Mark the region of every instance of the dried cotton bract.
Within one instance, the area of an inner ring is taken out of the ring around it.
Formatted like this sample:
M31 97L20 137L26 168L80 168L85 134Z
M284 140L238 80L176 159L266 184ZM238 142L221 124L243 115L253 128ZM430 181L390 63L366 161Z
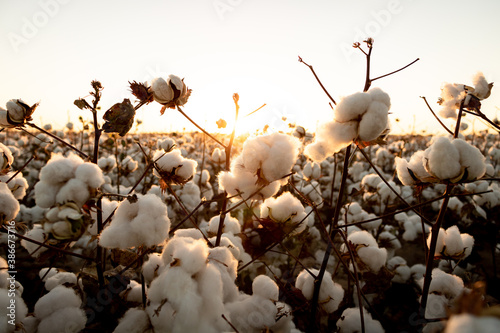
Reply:
M322 161L327 157L337 152L354 140L359 140L363 142L370 142L375 140L387 129L388 123L388 113L390 106L390 100L389 95L378 88L374 88L366 92L359 92L345 97L339 102L334 111L334 120L324 124L317 129L315 142L305 148L305 154L316 161Z
M142 246L154 246L162 243L167 239L170 226L170 222L167 211L167 207L155 194L147 194L146 196L138 195L138 200L132 203L128 200L121 202L117 209L109 227L104 230L99 239L99 244L105 247L112 248L119 248L123 249Z
M219 174L219 186L231 196L242 195L243 198L248 199L253 193L258 191L261 198L265 199L275 194L281 185L287 182L283 177L289 174L298 157L300 143L296 138L280 133L274 133L269 135L259 136L248 140L244 143L242 153L233 162L229 172L225 171Z

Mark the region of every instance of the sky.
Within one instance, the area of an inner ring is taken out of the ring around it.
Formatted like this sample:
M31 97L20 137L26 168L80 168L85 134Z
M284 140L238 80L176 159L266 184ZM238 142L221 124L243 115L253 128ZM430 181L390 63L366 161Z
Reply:
M88 96L91 80L98 79L104 87L100 116L110 107L126 98L133 100L127 81L146 81L171 74L181 77L193 92L183 111L210 132L217 131L216 121L222 117L231 125L234 118L233 92L240 95L240 116L237 126L238 132L253 131L266 125L278 130L286 129L288 122L300 125L313 132L318 124L332 118L329 100L305 65L298 62L298 56L313 67L326 88L335 100L363 89L366 70L366 57L351 45L370 37L374 39L371 65L373 78L398 69L419 58L418 62L400 72L372 83L391 95L391 133L442 133L443 129L431 115L420 96L426 96L435 111L440 110L436 102L444 82L469 84L476 73L481 70L490 83L500 79L500 44L496 42L500 27L500 1L368 0L364 1L236 0L153 0L146 1L114 0L101 1L51 0L26 1L0 0L0 105L19 97L29 104L41 102L33 117L36 124L63 128L70 120L80 129L79 116L90 121L91 113L74 107L73 100ZM175 110L168 110L160 117L161 104L154 102L137 110L136 118L142 120L139 130L166 133L194 127ZM490 98L483 101L482 111L491 118L495 117L500 106L500 88L494 87ZM467 115L465 121L476 130L487 128ZM250 116L245 116L265 103L265 107Z

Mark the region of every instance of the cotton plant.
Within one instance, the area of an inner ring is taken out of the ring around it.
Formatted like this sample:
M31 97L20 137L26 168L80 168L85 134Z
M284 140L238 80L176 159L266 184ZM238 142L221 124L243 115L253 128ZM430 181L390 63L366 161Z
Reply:
M278 229L284 233L284 235L295 235L304 231L307 225L307 215L300 201L289 192L285 192L276 198L272 197L265 200L260 207L260 222L262 226L272 232Z
M388 112L390 108L390 98L388 94L384 92L379 88L373 88L366 92L359 92L345 97L335 106L333 120L323 124L316 130L316 137L315 142L305 147L305 154L315 161L321 161L339 151L355 140L360 142L362 145L366 145L370 142L375 141L387 130L388 124Z
M290 172L298 157L300 142L295 138L286 134L276 133L259 136L245 141L241 154L232 161L230 171L223 171L218 175L219 187L227 192L229 196L240 196L244 199L248 199L257 193L257 199L266 199L277 193L281 185L284 185L287 181L286 177Z
M161 244L167 239L170 226L170 220L168 217L167 206L156 195L150 194L142 195L122 201L117 208L110 225L104 229L99 238L99 244L104 247L124 249L143 246L149 247Z
M398 176L401 182L405 185L416 185L422 183L434 183L438 182L449 181L453 183L474 181L482 177L486 171L485 158L478 148L461 139L453 139L451 140L447 137L437 137L425 151L420 151L411 156L410 161L396 157L396 167Z

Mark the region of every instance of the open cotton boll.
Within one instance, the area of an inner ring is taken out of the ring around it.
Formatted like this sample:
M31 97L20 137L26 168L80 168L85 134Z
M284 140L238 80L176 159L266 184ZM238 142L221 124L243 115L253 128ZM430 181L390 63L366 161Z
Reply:
M259 136L255 138L246 140L241 154L244 167L251 172L263 177L268 182L279 180L290 172L298 157L300 144L299 140L291 136L280 133L274 133L269 135Z
M0 183L0 222L4 222L14 220L20 210L20 206L18 200L14 196L6 183Z
M306 228L307 224L305 220L306 216L305 210L300 201L289 192L285 192L277 198L270 197L264 201L260 208L260 214L261 218L266 218L268 217L273 221L277 223L282 223L290 227L285 229L294 228L292 234L297 234L301 232Z
M175 317L175 311L172 306L169 302L150 302L146 308L146 311L149 317L150 322L154 329L154 332L173 332L173 325Z
M121 167L123 172L130 173L134 171L138 168L138 162L134 160L129 156L126 156L121 162Z
M363 141L370 141L374 140L387 128L388 114L388 108L385 104L380 102L374 101L370 105L367 111L363 116L359 124L359 138Z
M35 225L34 228L27 232L25 236L29 238L37 241L42 243L46 241L47 235L43 228L39 225ZM24 240L21 240L21 244L28 252L31 256L36 257L41 256L39 255L47 250L47 247L42 247L37 244Z
M460 154L457 148L450 141L447 137L438 137L430 147L424 151L424 159L428 162L425 165L427 171L436 177L443 180L455 178L460 175L461 171L460 158Z
M47 294L43 296L36 302L34 310L35 316L40 319L42 319L48 316L53 313L65 308L72 308L70 307L80 308L82 302L81 298L77 295L73 289L60 285L54 288Z
M278 310L275 304L269 300L256 295L252 296L248 296L238 301L226 305L226 307L230 313L231 322L236 327L239 332L245 332L256 333L260 332L267 327L272 327L276 322L276 317L278 313Z
M23 177L22 173L18 173L16 176L14 172L10 172L4 175L0 175L0 183L6 183L9 189L17 200L22 200L26 194L26 191L29 186L27 180ZM7 182L10 179L8 183Z
M140 303L142 302L142 285L136 281L134 280L130 280L130 282L125 290L120 293L120 297L124 298L127 302L131 302ZM146 294L147 292L147 287L146 289Z
M344 290L339 284L335 283L332 279L331 273L325 272L320 288L319 301L324 310L330 313L336 311L342 300L344 295ZM295 283L295 287L301 290L302 293L307 300L311 300L313 297L315 276L314 278L309 272L304 269L298 275ZM314 269L309 269L310 272L316 276L317 276L320 270Z
M170 221L168 217L167 207L160 198L153 194L138 195L137 202L132 203L128 200L122 201L118 207L111 223L101 234L99 240L99 244L105 247L112 248L122 248L137 247L142 245L149 246L157 245L162 243L167 239L170 226Z
M160 254L156 253L152 253L148 256L148 260L143 264L142 269L142 273L146 282L149 283L155 279L161 272L163 270L164 264Z
M304 152L304 154L312 159L316 162L321 162L327 157L339 151L357 137L358 122L354 121L344 122L331 121L331 122L324 123L317 129L315 142L306 146Z
M100 157L97 162L98 167L104 172L110 172L116 165L116 158L112 155L111 155L107 157Z
M399 256L394 256L394 257L388 260L387 263L387 268L394 273L394 277L392 278L392 282L399 283L406 283L409 279L411 276L411 271L410 267L407 266L407 263L405 259Z
M363 115L366 111L370 105L372 101L370 94L361 92L358 92L351 95L342 98L334 110L335 114L335 119L340 123L349 121L357 118Z
M157 148L159 149L163 149L164 151L168 151L172 150L175 146L176 145L175 140L174 140L170 138L167 138L163 139L159 139L157 142Z
M464 248L460 232L457 226L453 226L448 228L445 232L444 240L445 246L444 254L452 256L455 255L461 252L463 252Z
M449 274L443 271L438 268L434 268L432 272L432 277L431 284L429 290L429 294L435 293L444 295L448 300L453 300L462 293L464 289L464 285L463 280L459 277L455 275ZM423 287L424 277L417 281L421 288Z
M138 308L129 308L125 313L119 322L113 333L143 333L147 331L151 326L148 315L144 309Z
M14 159L11 150L6 146L2 143L0 143L0 172L6 170L8 170L14 161Z
M72 153L69 153L67 158L60 154L52 154L51 158L47 163L40 171L40 180L43 180L52 184L62 184L74 177L76 168L84 161L78 156Z
M44 208L50 208L55 204L56 200L56 196L60 188L60 184L56 185L43 180L38 181L34 186L35 194L35 202L37 206Z
M102 198L101 202L102 210L102 220L105 221L109 218L110 214L115 211L116 208L118 207L119 203L118 201L112 201L107 198ZM91 210L90 214L93 221L93 223L87 228L88 232L92 235L97 235L97 215L96 211L92 210ZM111 223L107 223L104 227L104 228L108 227Z
M486 80L483 73L479 72L474 75L472 82L474 86L474 90L473 94L480 99L486 99L490 95L493 84L489 84Z
M225 151L217 147L218 148L214 148L211 157L214 162L217 163L221 164L226 162L226 156Z
M269 299L274 302L278 301L279 297L279 288L275 281L274 281L269 277L265 275L258 275L253 281L252 286L252 290L254 295L258 295L264 298Z
M336 323L337 327L341 333L354 333L362 331L361 326L361 322L360 309L356 307L357 308L348 308L344 310L340 318ZM365 328L365 332L376 333L381 333L385 332L382 326L379 321L373 319L370 313L363 309L363 313Z
M438 112L442 117L449 118L456 118L457 114L456 110L457 110L459 106L461 101L465 98L467 93L464 89L463 85L454 84L446 83L441 89L441 103L442 109Z
M173 262L172 265L183 268L188 274L194 275L206 266L207 262L208 252L208 248L207 244L204 240L200 239L198 240L194 240L191 242L178 243L173 250L172 255Z
M416 181L410 174L409 170L409 165L407 160L402 158L396 157L395 156L396 171L399 179L403 185L408 185L406 186L412 185L416 183Z
M481 177L485 174L486 170L485 158L481 152L478 148L473 146L465 141L461 139L453 139L452 144L459 150L460 160L461 167L466 169L467 173L467 177L463 180L471 181L477 179Z
M95 189L101 186L104 182L104 177L101 169L94 163L84 162L76 168L75 173L75 177L85 183L90 187Z
M224 233L228 233L239 234L241 231L241 225L239 221L235 218L229 215L226 215L224 221L223 229L222 232ZM215 215L217 216L212 217L209 222L207 231L211 234L217 234L219 226L220 220L220 215Z
M70 272L59 272L54 275L46 279L45 284L45 288L49 291L60 285L77 285L77 277L74 273Z
M363 231L359 231L351 233L348 237L348 241L356 245L363 245L367 247L378 247L378 245L375 239L368 231L362 230Z
M87 321L87 318L84 311L82 309L75 307L65 307L49 315L41 320L38 326L38 333L52 333L56 332L75 333L79 332L84 329Z
M386 249L384 248L373 247L362 247L357 250L357 253L361 260L373 271L377 273L380 269L386 262L387 256L388 254Z
M62 186L56 196L56 203L63 204L67 202L74 201L80 208L88 201L90 197L90 193L87 184L83 181L76 178L71 179Z

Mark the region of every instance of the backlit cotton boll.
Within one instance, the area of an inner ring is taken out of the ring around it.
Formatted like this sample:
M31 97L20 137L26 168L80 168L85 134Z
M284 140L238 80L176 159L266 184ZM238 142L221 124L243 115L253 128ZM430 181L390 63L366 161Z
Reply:
M195 174L198 163L194 160L184 158L179 149L174 149L166 153L164 150L157 150L153 157L156 167L153 172L156 176L169 183L172 182L175 184L183 184L190 180Z
M21 126L27 121L32 120L31 116L35 110L39 103L37 103L30 107L30 106L26 104L20 99L13 99L6 103L7 110L0 107L0 126L6 128Z
M162 244L168 237L168 233L170 226L170 221L168 217L167 207L160 198L153 194L138 195L138 199L135 203L128 200L122 201L118 207L112 220L110 225L103 231L99 239L99 245L110 248L119 248L123 249L141 246L152 246Z
M153 92L153 96L154 100L163 105L167 108L173 108L184 105L187 101L191 93L191 89L188 89L184 81L177 76L170 74L166 79L162 78L156 78L151 81L151 89Z
M457 226L452 226L447 229L440 228L436 245L435 257L449 259L453 259L457 260L466 258L471 254L474 243L474 239L471 235L467 234L461 234ZM430 245L431 234L430 233L427 240L427 244Z
M385 265L387 257L387 250L384 248L379 248L375 239L369 232L362 230L364 231L354 231L350 233L347 239L354 248L357 253L357 258L359 258L358 265L360 271L372 271L376 273L380 270L381 267ZM342 253L347 253L348 251L344 243L341 248Z
M285 192L277 198L270 197L264 201L260 208L260 216L262 219L269 218L272 222L276 224L286 233L290 232L290 234L297 234L303 231L307 227L306 215L307 215L300 201L289 192Z
M324 123L317 129L315 142L305 147L305 154L309 157L318 162L335 153L346 146L354 140L360 140L361 142L368 143L377 139L388 127L388 112L390 108L390 100L389 95L378 88L374 88L366 92L359 92L345 97L339 102L334 110L334 119L330 122Z
M8 173L14 160L11 150L6 146L4 144L0 143L0 174L3 174Z
M336 324L339 330L338 332L345 333L356 333L362 331L361 323L360 308L346 308L339 319ZM372 333L381 333L385 332L382 326L379 321L373 319L370 313L363 309L365 331Z
M20 206L18 201L14 196L6 183L0 183L0 225L4 223L8 222L14 219L17 215L20 209Z

